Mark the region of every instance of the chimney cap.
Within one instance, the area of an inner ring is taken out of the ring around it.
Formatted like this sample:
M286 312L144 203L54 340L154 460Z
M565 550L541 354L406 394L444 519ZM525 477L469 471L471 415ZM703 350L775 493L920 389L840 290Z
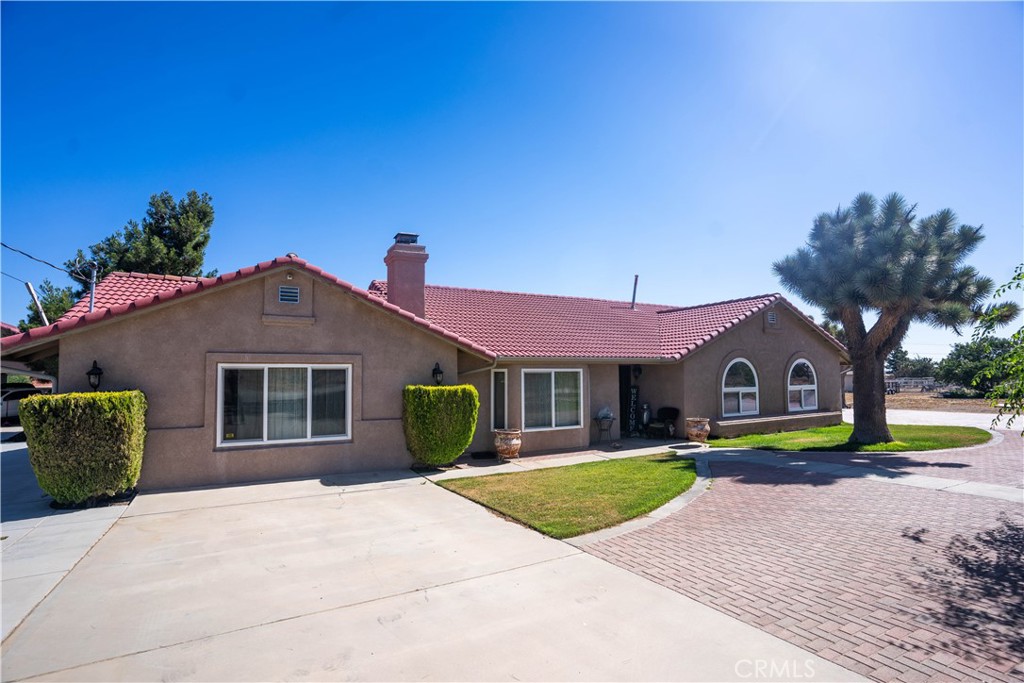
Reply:
M417 244L419 235L415 233L398 232L394 238L396 244Z

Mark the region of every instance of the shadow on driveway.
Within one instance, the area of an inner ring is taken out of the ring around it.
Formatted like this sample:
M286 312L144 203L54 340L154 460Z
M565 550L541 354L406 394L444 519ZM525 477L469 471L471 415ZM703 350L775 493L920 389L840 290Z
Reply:
M5 443L0 454L0 522L7 523L37 518L54 514L48 503L53 499L40 489L29 461L27 448L23 445Z
M1024 524L1020 514L1015 520L1004 514L1000 517L998 525L970 536L955 535L942 550L943 566L923 566L920 573L924 583L917 589L942 607L929 610L931 618L957 633L959 640L942 642L944 646L962 655L980 655L1001 662L1007 650L1019 657L1024 657ZM921 529L905 537L926 545L928 529Z
M771 452L755 450L737 450L715 449L703 455L710 462L714 476L727 476L739 483L759 485L794 484L816 486L828 486L845 479L868 478L893 481L913 477L920 481L930 478L910 469L941 468L948 471L967 471L973 463L930 461L904 454L821 453L817 452L793 453ZM945 479L949 486L957 479Z

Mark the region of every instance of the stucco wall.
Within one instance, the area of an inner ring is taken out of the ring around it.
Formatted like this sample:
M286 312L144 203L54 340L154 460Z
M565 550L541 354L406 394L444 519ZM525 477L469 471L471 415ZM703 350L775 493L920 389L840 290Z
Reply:
M478 390L480 405L477 424L473 440L468 450L472 452L490 452L494 451L493 434L491 430L491 380L492 374L491 370L485 368L478 372L472 372L459 377L459 384L471 384Z
M840 380L840 356L836 348L785 307L775 307L778 317L778 327L772 328L766 323L764 311L741 323L682 362L685 378L684 417L695 416L708 417L723 424L730 420L722 415L722 378L728 363L737 358L744 358L751 362L757 374L759 393L759 416L764 417L791 415L788 406L788 373L793 363L802 357L811 363L817 376L818 412L834 414L828 421L835 423L834 413L841 409ZM760 429L746 431L772 431L777 428L762 425ZM779 421L779 430L797 422Z
M680 411L680 419L676 421L676 427L680 432L683 427L683 418L686 414L684 383L684 364L678 363L650 365L643 366L643 371L637 382L639 386L639 398L640 404L649 403L653 417L661 407L677 407Z
M523 431L521 454L551 450L584 448L589 445L592 437L596 438L596 430L592 430L591 419L598 406L609 405L615 413L618 401L617 366L578 364L559 362L547 363L502 363L496 367L507 371L507 427L512 428L522 428L522 369L567 369L582 370L582 426L570 428ZM480 391L481 405L477 429L469 451L493 451L493 433L491 429L491 373L488 371L464 375L459 381L472 384ZM598 384L591 386L595 375Z
M436 361L446 372L446 383L456 383L457 348L302 271L287 270L225 286L183 301L82 330L60 340L62 391L88 390L85 374L95 358L104 371L102 390L141 388L149 402L147 424L149 431L140 486L150 489L244 482L409 466L401 425L401 391L406 384L432 383L431 371ZM218 362L352 363L352 431L350 441L249 447L216 447L217 396L216 371ZM300 286L300 304L278 304L278 285Z
M590 382L590 401L591 411L584 413L584 419L587 424L591 444L598 440L598 429L591 421L602 408L607 407L611 410L615 418L610 436L612 440L620 438L622 419L619 406L619 380L617 364L594 364L589 366Z

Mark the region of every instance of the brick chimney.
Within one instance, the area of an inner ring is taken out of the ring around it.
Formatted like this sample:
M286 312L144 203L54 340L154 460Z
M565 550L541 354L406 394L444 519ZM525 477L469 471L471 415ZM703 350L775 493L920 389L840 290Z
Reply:
M425 264L428 258L425 247L418 244L418 235L410 233L397 233L395 237L395 243L388 249L384 261L387 266L387 298L389 302L421 318L425 317Z

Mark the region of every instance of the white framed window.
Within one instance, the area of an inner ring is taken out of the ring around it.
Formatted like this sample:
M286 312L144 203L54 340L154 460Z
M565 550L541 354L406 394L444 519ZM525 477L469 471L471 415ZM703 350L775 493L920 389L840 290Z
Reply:
M817 409L817 391L816 374L810 362L804 359L799 359L792 364L788 376L788 404L790 412L813 410Z
M582 428L582 369L559 370L536 369L523 369L522 374L522 410L524 431Z
M501 369L494 369L491 374L491 430L507 429L507 370Z
M217 391L217 446L250 446L256 444L278 444L349 439L351 435L351 386L352 366L348 364L317 365L313 364L232 364L218 364Z
M739 358L730 362L723 375L722 392L722 416L750 415L759 414L758 380L753 365L745 359Z

